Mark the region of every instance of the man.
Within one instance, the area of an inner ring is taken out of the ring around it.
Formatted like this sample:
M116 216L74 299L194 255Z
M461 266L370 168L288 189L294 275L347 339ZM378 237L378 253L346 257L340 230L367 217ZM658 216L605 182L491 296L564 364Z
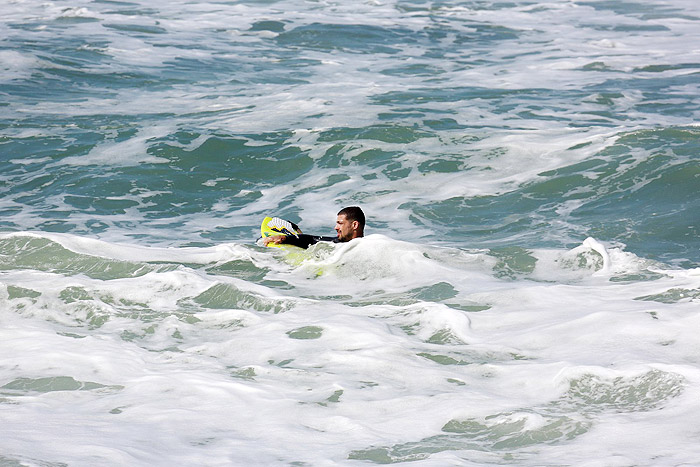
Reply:
M337 233L337 237L328 237L300 234L297 236L276 235L264 238L263 241L266 246L270 243L281 244L288 244L303 248L306 248L321 241L327 241L335 243L347 242L355 238L359 238L364 236L365 217L363 211L358 207L353 206L345 208L338 212L336 221L335 230Z

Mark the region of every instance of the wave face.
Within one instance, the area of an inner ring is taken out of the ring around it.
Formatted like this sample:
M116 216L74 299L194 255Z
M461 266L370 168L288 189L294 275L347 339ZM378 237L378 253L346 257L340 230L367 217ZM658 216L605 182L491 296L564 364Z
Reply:
M604 465L693 464L700 455L697 443L691 442L700 386L697 340L700 292L700 177L699 8L695 1L636 2L335 1L76 1L60 4L30 0L4 4L0 27L0 244L0 465L173 465L339 465L411 462L415 465L584 465L594 459ZM307 234L332 235L337 210L359 204L368 216L366 238L341 245L319 244L305 251L264 248L255 243L263 216L276 215L298 223Z

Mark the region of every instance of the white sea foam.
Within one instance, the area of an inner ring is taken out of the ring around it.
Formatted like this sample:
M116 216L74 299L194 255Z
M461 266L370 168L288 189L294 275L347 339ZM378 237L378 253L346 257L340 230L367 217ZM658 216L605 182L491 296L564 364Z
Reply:
M440 434L458 450L432 456L417 465L437 465L443 458L481 460L487 453L460 451L460 443L479 443L442 430L449 421L471 420L491 427L521 425L519 433L548 431L553 416L584 414L586 435L539 448L541 456L557 456L573 463L585 462L595 452L601 462L614 463L617 455L640 462L657 452L675 462L690 462L698 453L691 445L663 454L670 444L653 442L648 434L679 433L699 394L698 347L693 330L699 325L695 299L668 305L637 298L679 287L697 291L699 275L669 270L666 278L644 283L613 283L588 272L569 284L523 280L502 281L488 271L496 265L481 253L428 248L374 236L347 245L310 252L300 267L285 262L281 256L241 246L165 250L114 245L63 235L32 237L49 238L74 251L132 261L207 262L214 264L248 258L270 269L269 279L293 284L286 297L232 277L206 274L188 267L105 281L82 276L16 270L2 276L2 371L3 453L26 462L56 459L75 464L93 460L111 464L162 465L180 458L199 464L258 462L273 464L297 461L323 465L347 464L350 452L411 442L419 452L421 441ZM645 448L628 435L603 438L625 419L625 432L636 431L647 441ZM469 301L490 306L486 312L463 312L445 303ZM440 283L449 284L458 294L437 290L415 290ZM203 306L191 314L181 307L192 299ZM583 385L601 396L582 392L583 401L570 386ZM602 246L589 240L584 246L597 254ZM377 286L385 289L385 296L369 291ZM609 254L613 269L619 255ZM401 303L413 294L416 303ZM335 300L314 298L334 294ZM236 293L250 294L242 302ZM26 238L26 233L3 238Z
M13 50L0 50L0 79L5 82L20 78L25 78L29 76L34 68L38 65L38 61L33 56L29 56Z

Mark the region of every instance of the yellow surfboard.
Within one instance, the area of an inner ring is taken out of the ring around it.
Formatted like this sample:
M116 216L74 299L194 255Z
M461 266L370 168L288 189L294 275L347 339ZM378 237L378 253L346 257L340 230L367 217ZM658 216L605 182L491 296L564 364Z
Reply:
M276 217L268 217L270 216L264 218L261 224L261 235L263 238L276 235L285 235L298 237L302 232L297 225L289 221ZM292 245L269 243L267 247L291 247Z

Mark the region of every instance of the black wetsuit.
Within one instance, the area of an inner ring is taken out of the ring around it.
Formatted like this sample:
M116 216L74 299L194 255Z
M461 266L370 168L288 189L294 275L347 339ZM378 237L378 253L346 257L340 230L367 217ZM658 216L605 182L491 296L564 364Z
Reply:
M299 234L298 237L292 236L286 236L282 243L291 245L306 249L311 245L318 243L319 241L323 241L335 243L339 243L340 241L338 237L331 237L317 236L305 234Z

